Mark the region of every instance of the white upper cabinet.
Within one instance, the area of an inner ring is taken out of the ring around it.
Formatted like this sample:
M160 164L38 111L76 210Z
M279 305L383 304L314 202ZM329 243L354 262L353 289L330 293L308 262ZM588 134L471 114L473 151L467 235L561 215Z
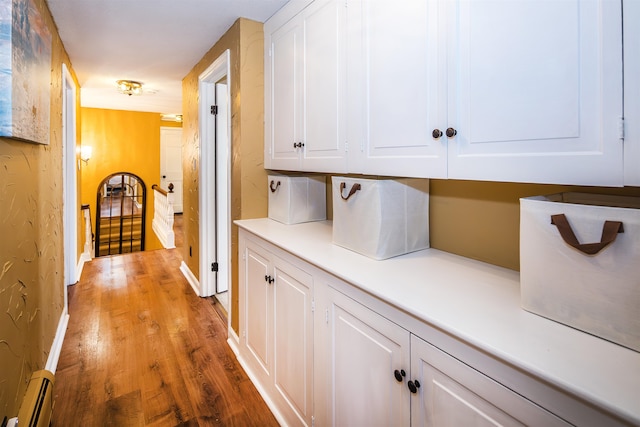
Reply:
M288 22L268 37L269 41L265 83L265 167L270 168L297 169L301 167L300 152L296 147L302 138L301 119L302 102L301 67L302 62L301 58L302 28L301 23L296 20Z
M539 1L481 0L477 1L460 1L447 11L447 65L448 117L440 126L454 129L458 132L449 141L449 178L464 179L590 185L623 185L623 142L621 138L622 98L622 35L620 2L588 0Z
M634 185L640 184L640 136L629 120L639 115L637 79L639 64L637 49L627 48L625 63L630 86L626 96L628 147L623 140L623 63L622 2L607 0L401 0L393 1L354 0L315 0L286 23L281 16L265 23L266 56L266 120L265 167L269 169L359 173L377 175L607 186ZM638 37L633 18L627 18L627 44L632 46ZM637 6L630 0L629 13L638 16Z
M345 93L345 4L334 0L317 0L278 28L272 28L280 23L277 19L265 24L266 65L265 70L265 167L269 169L297 170L323 172L346 172L345 135L346 131L344 107Z
M636 0L625 0L623 3L624 25L624 91L625 139L625 185L640 186L640 25L640 2Z
M399 1L380 1L357 0L348 2L348 79L347 83L349 160L349 171L356 173L422 177L447 178L447 148L445 139L432 137L432 133L438 123L446 121L446 111L439 108L439 99L446 95L438 83L442 60L439 50L438 25L438 2L421 0Z

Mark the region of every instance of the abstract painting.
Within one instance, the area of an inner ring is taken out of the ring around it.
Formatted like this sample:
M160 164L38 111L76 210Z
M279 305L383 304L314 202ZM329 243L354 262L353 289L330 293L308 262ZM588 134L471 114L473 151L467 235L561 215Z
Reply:
M0 137L8 137L41 144L49 144L51 80L51 65L52 35L34 0L0 0Z

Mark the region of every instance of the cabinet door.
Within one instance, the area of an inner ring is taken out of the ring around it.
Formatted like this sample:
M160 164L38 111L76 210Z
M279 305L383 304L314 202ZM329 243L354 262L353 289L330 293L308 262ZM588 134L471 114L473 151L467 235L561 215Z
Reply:
M640 186L640 28L637 24L640 20L640 2L636 0L623 0L624 18L624 83L625 147L625 186Z
M271 41L267 44L265 106L265 166L270 169L297 170L321 172L346 172L346 154L345 150L346 132L344 105L346 72L345 55L345 5L337 0L316 0L285 24L266 37Z
M268 42L267 47L265 86L265 167L272 169L296 170L300 168L301 149L294 145L302 142L302 90L303 86L301 81L303 62L302 50L303 36L302 20L300 16L296 16L271 34L266 34Z
M480 0L470 1L444 2L449 8L446 40L448 52L448 121L438 126L455 128L458 134L449 141L449 178L587 185L623 185L623 146L620 133L620 119L622 115L622 55L621 2L598 0L534 1Z
M346 29L344 1L332 0L316 0L303 11L304 45L304 86L303 95L304 101L303 110L304 118L303 153L302 168L307 171L324 172L347 172L347 159L345 149L346 136L345 97L346 70L345 57Z
M437 2L420 0L386 1L349 0L348 11L348 116L349 172L400 176L446 178L447 171L446 156L446 137L435 138L431 135L445 118L446 111L439 110L438 101L447 94L437 85L444 55L438 44L439 19Z
M409 426L409 394L404 381L398 382L394 377L395 370L408 372L409 362L409 332L333 289L329 287L328 294L329 303L327 315L329 342L324 343L329 347L329 354L325 355L329 364L328 372L329 390L327 396L330 401L328 405L329 425L338 426Z
M241 325L245 345L253 357L251 361L257 365L258 374L271 375L272 367L271 353L273 337L272 333L273 311L273 286L269 279L271 269L270 265L269 254L259 246L248 243L244 251L243 280L244 287L241 292L242 306L241 314L244 325Z
M298 418L291 423L302 421L303 425L311 425L311 418L313 414L313 350L312 277L305 272L276 258L274 262L274 346L274 380L276 389L294 411Z
M476 427L505 426L570 426L564 421L445 353L417 337L411 336L411 377L413 381L418 381L420 386L412 397L411 410L411 426L443 427L454 426Z

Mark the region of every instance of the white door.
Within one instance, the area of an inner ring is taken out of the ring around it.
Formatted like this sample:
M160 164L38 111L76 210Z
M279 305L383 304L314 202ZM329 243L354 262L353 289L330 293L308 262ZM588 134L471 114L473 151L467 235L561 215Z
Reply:
M215 104L217 108L215 116L215 176L214 180L215 194L215 248L213 248L214 257L220 266L231 266L229 250L230 246L229 228L230 222L228 189L229 185L229 162L230 132L228 100L228 87L226 83L215 83ZM215 291L221 303L228 309L228 296L218 295L228 291L230 282L224 277L216 277Z
M449 178L584 185L622 185L622 164L623 146L619 128L622 115L622 54L621 1L542 1L481 0L456 2L444 2L450 9L447 43L449 57L448 72L448 121L439 126L458 130L456 136L449 140Z
M175 187L173 189L174 213L183 213L183 183L182 160L182 129L171 127L161 127L160 132L160 171L161 175L160 183L160 187L167 191L170 183Z

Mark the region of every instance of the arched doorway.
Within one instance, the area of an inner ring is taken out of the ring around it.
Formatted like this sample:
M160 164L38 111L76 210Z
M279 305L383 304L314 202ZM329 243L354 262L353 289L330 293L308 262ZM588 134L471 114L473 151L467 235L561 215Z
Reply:
M110 175L103 180L98 188L97 193L95 252L95 257L140 251L144 251L145 234L146 186L142 180L134 174L126 172L118 172Z

